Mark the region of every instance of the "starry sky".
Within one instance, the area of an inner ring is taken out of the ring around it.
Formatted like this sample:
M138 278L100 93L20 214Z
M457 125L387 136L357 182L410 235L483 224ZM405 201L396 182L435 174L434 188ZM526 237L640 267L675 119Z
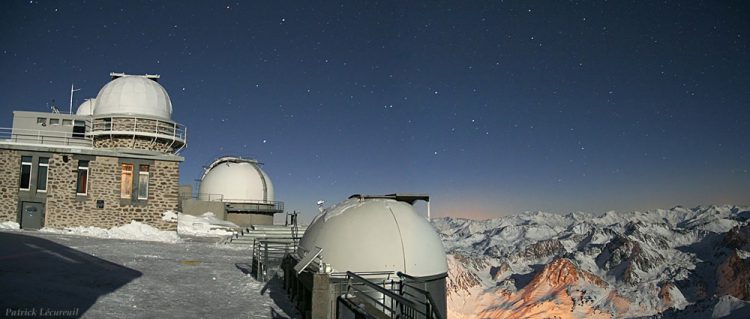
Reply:
M750 204L750 54L750 1L430 1L356 2L270 1L10 1L0 1L0 127L11 127L13 110L47 111L52 103L67 112L71 82L77 87L72 110L86 98L95 97L112 72L160 74L174 106L173 120L188 126L188 148L182 152L181 183L193 184L214 157L227 154L258 158L274 182L277 200L285 201L287 210L301 210L305 220L314 216L319 198L333 204L355 193L423 192L432 195L432 215L487 218L538 210L563 213L580 210L595 213L716 204Z

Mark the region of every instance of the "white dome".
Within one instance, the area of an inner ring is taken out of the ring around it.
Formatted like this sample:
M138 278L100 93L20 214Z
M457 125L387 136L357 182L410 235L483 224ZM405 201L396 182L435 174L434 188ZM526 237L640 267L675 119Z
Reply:
M76 111L76 115L82 115L89 116L93 115L93 111L95 107L96 98L91 98L93 99L88 99L79 105Z
M222 157L213 162L206 170L201 179L199 191L199 199L204 200L222 200L232 202L245 202L274 201L274 192L273 185L268 175L261 169L256 161L232 157Z
M93 113L94 116L117 115L130 115L154 117L169 120L171 119L172 109L171 101L166 91L159 83L144 76L126 75L115 79L105 85L99 92L96 98L96 104Z
M300 241L300 255L304 256L303 250L309 252L318 247L323 249L321 254L323 262L330 265L335 272L398 271L414 276L429 276L443 274L448 272L446 257L440 238L426 218L417 214L409 203L386 198L367 198L353 197L326 210L315 218Z

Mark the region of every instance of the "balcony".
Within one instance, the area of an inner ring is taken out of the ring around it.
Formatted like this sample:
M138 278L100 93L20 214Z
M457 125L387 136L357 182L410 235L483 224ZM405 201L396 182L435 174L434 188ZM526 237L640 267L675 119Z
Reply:
M183 125L174 122L150 118L127 116L109 116L94 118L91 123L91 129L87 131L86 136L95 139L102 137L131 137L134 139L137 137L151 139L155 142L158 140L168 143L168 148L175 150L174 153L178 152L186 146L187 134L187 128Z

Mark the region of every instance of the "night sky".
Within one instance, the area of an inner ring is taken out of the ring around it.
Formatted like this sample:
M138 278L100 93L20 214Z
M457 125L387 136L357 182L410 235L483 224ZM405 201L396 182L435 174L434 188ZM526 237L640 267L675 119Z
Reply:
M75 94L73 110L86 98L95 97L112 72L160 74L174 106L173 120L188 126L188 148L182 152L181 182L195 184L204 166L220 155L230 154L258 158L274 182L277 200L285 201L287 210L302 210L305 220L317 213L315 201L323 199L332 205L355 193L425 192L431 194L433 215L485 218L538 210L565 213L578 210L594 213L717 204L750 204L750 1L644 1L580 2L546 1L317 2L123 1L0 1L0 127L11 127L13 110L48 111L52 102L67 112L71 82L82 89Z

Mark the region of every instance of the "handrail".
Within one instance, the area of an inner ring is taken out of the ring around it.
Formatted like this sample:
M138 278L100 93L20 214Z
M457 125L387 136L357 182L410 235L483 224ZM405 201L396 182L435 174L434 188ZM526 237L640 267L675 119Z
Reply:
M422 294L426 297L429 304L427 307L431 310L432 313L437 319L441 319L441 315L434 306L429 305L436 305L435 301L432 297L430 292L409 284L403 282L403 278L405 278L417 281L433 278L446 277L448 274L443 274L434 276L430 276L430 278L418 278L404 273L398 270L397 274L402 280L402 285L407 286L412 289ZM403 294L403 290L400 292Z
M185 142L187 138L187 129L184 125L174 122L160 119L156 119L144 117L126 116L106 116L104 117L97 117L93 119L90 134L93 135L116 133L143 133L154 134L158 136L176 141Z
M88 146L93 146L93 140L89 137L77 132L69 131L61 131L46 129L41 130L14 128L0 128L0 138L10 142L21 143L35 143L47 145L65 145Z
M381 311L386 312L386 311L390 312L389 316L395 318L402 318L402 316L408 318L413 318L413 315L409 315L410 312L414 313L418 313L423 315L429 317L428 313L422 312L414 301L407 299L395 292L372 282L351 271L346 272L348 281L346 293L343 298L348 299L351 290L354 290L363 294L359 296L368 299L375 303L378 306L382 307ZM383 302L368 294L362 289L356 287L355 285L364 285L383 295ZM385 303L386 297L390 299L390 306ZM353 278L356 282L351 282ZM396 313L400 310L400 313Z

